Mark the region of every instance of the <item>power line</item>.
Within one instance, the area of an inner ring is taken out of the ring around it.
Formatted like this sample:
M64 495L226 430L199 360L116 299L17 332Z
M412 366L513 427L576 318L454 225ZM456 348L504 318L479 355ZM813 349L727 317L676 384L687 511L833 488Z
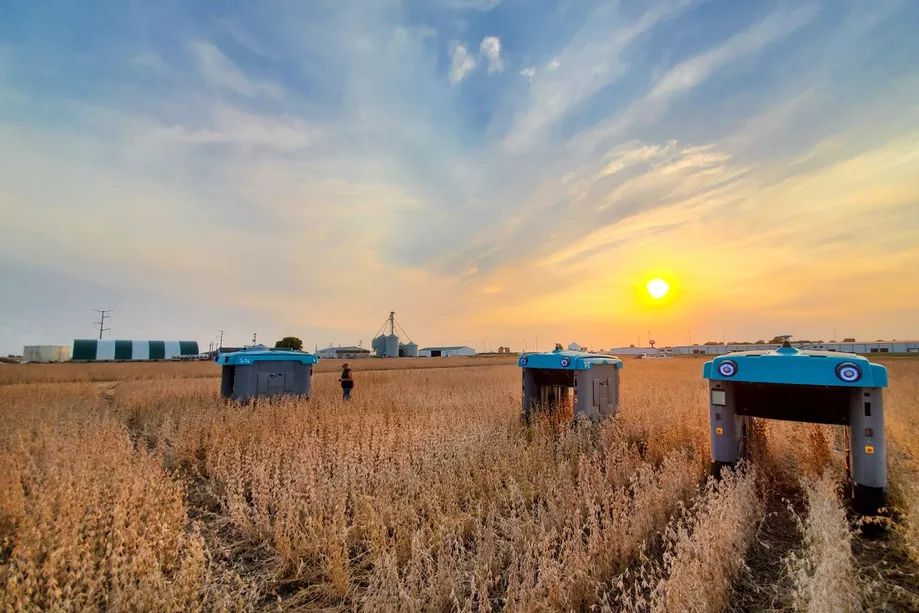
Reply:
M100 313L100 320L93 323L99 326L99 339L101 340L105 331L111 331L111 328L104 328L106 318L107 319L111 319L111 315L108 315L113 312L113 309L94 309L94 311Z

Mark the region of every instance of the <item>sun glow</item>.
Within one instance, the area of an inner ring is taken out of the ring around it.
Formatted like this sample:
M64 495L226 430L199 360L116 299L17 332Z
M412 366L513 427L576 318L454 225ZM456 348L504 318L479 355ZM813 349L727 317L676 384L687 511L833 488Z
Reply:
M663 279L659 278L655 278L647 281L646 287L648 294L653 298L657 300L661 299L668 294L670 288L668 283Z

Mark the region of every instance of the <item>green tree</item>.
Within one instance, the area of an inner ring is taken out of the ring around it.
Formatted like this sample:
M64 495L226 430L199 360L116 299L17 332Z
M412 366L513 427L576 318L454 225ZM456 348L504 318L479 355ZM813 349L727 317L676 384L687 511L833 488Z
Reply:
M302 350L303 345L302 340L296 337L289 336L283 338L275 343L275 349Z

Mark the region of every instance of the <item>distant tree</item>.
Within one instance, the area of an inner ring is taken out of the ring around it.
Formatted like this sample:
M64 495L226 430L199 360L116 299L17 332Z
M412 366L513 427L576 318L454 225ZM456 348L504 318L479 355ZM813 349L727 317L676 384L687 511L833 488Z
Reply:
M851 343L856 342L856 339L851 337L846 337L848 338L844 338L842 342L847 343Z
M765 344L765 340L758 340L754 343L760 345L762 344Z
M296 337L289 336L283 338L275 343L275 349L302 350L303 345L302 340Z
M631 348L635 348L635 345L634 344L630 344L629 347Z
M704 345L711 346L712 346L723 344L717 341L708 341L704 343Z
M769 344L783 344L787 340L791 339L790 335L779 335L772 338L769 342ZM798 342L807 342L805 341L795 341Z

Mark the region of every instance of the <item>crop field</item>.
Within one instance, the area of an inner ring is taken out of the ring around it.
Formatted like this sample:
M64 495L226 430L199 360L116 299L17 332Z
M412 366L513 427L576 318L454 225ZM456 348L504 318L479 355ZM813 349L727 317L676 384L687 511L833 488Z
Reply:
M314 375L313 398L238 406L219 399L219 369L211 363L0 365L0 610L235 610L319 609L368 610L832 611L919 610L919 360L889 360L890 386L886 394L891 511L867 525L849 512L843 496L844 440L837 427L758 421L750 462L716 482L708 477L707 389L698 359L625 361L620 414L600 425L562 423L547 417L527 428L520 420L520 373L512 359L428 360L354 361L356 386L352 402L341 402L335 361L322 362Z

